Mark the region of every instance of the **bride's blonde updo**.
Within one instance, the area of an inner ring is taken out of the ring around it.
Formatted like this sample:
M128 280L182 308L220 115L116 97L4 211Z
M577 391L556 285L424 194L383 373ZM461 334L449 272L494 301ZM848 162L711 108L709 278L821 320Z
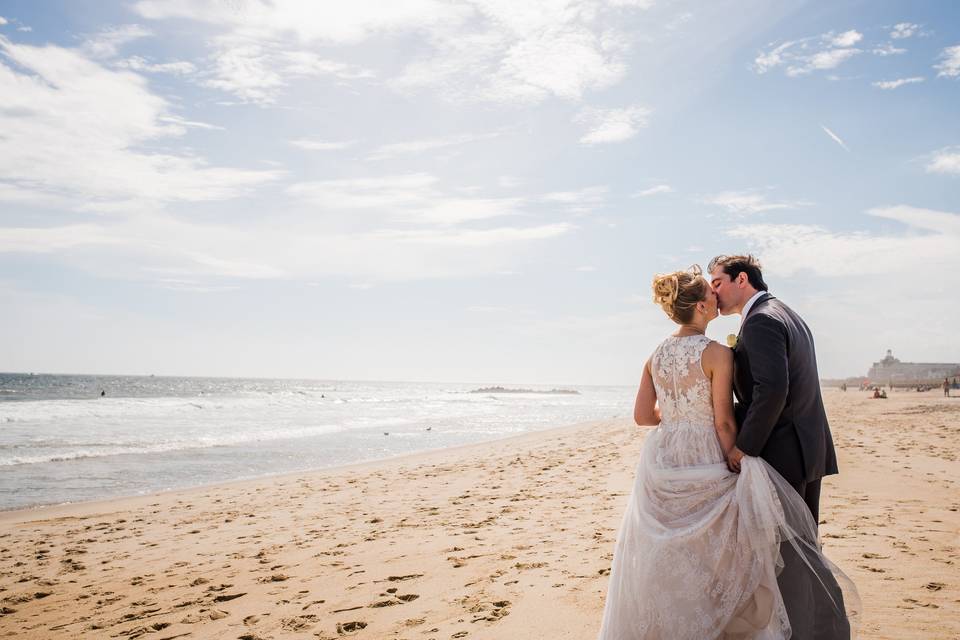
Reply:
M696 304L706 298L708 284L701 274L701 268L697 265L693 265L687 270L664 274L659 274L654 277L652 286L654 302L662 307L665 313L675 322L679 324L689 323L693 318Z

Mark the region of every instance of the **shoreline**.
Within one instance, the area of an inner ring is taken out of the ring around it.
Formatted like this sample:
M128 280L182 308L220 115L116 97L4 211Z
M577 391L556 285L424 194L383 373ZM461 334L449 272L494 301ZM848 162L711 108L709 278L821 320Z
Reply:
M604 420L596 420L560 426L473 443L400 454L394 456L308 470L290 471L178 488L167 489L141 494L116 496L66 503L54 503L0 510L0 526L13 522L23 522L50 517L65 517L75 511L80 511L100 505L139 506L140 502L173 496L182 497L193 493L219 489L240 488L278 480L287 480L303 476L327 475L342 472L371 470L376 467L397 462L412 461L437 456L445 452L455 453L483 447L492 443L521 443L526 439L599 425L611 421L624 419L615 417ZM40 518L29 518L33 514L39 514Z
M0 514L0 637L168 640L172 638L279 640L312 637L317 639L474 640L581 640L599 631L615 542L645 436L649 431L621 418L563 426L479 443L339 467L127 498ZM824 396L839 455L840 474L824 478L820 531L825 553L855 581L863 603L859 637L863 640L951 640L960 636L960 492L960 398L943 399L934 393L893 395L882 402L857 393L830 392Z

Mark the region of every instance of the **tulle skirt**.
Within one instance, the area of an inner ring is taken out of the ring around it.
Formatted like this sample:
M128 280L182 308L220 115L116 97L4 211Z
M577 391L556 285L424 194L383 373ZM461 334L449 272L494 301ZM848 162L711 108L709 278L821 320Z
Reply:
M723 462L677 466L676 456L664 456L665 451L677 452L676 434L655 429L648 437L638 464L634 487L618 535L599 640L788 640L846 640L855 636L859 598L851 581L821 553L816 524L802 498L772 467L760 458L744 457L740 474L731 473ZM711 428L691 435L695 438L716 436Z

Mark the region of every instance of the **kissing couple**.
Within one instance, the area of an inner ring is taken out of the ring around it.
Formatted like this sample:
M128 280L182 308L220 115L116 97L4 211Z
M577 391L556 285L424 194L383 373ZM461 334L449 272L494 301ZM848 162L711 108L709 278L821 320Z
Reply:
M801 316L768 292L759 262L752 255L718 256L709 263L709 282L698 267L654 277L653 299L679 328L658 345L644 367L633 415L638 426L656 426L646 437L616 543L599 640L846 640L853 637L859 599L853 583L822 554L817 531L821 477L837 473L836 455L821 395L813 338ZM704 336L707 326L718 314L740 314L740 332L722 345Z

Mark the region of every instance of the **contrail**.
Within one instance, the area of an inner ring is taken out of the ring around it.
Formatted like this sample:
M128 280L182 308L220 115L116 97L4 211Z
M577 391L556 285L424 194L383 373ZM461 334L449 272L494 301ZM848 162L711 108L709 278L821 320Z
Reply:
M841 138L828 128L821 124L820 126L826 134L841 146L846 151L850 152L850 150Z

